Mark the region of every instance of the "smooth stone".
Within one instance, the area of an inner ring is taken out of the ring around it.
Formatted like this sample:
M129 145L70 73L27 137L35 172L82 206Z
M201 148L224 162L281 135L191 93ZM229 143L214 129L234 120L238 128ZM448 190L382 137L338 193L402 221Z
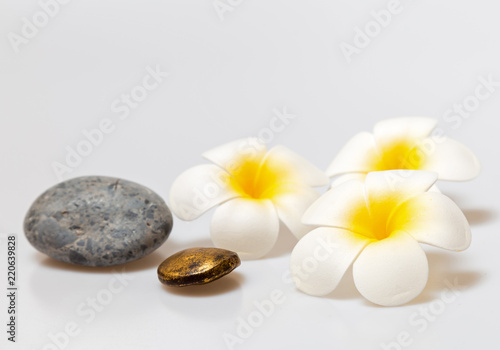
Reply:
M191 248L177 252L162 262L159 266L157 271L160 282L169 286L181 287L195 285L203 285L214 281L228 274L241 264L238 254L228 250L216 248Z
M28 211L24 223L24 231L29 242L39 251L57 260L73 264L87 266L112 266L127 263L141 258L149 254L163 244L168 237L172 228L172 215L164 200L150 189L136 183L122 179L99 176L87 176L72 179L62 182L47 190L37 198Z

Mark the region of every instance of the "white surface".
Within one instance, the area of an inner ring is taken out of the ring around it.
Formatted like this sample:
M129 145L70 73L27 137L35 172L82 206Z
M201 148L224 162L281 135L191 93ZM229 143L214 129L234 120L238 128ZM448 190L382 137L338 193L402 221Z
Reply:
M498 349L500 267L498 177L500 86L479 89L484 98L468 118L454 117L446 111L474 94L482 79L500 80L499 5L489 0L401 1L401 12L348 64L340 49L341 42L352 43L356 27L362 28L373 19L371 11L387 8L388 1L243 1L221 21L210 1L77 1L65 5L16 55L7 38L9 32L20 33L23 16L31 17L41 9L36 1L3 0L0 4L0 119L1 178L0 231L19 235L19 343L4 345L5 331L0 332L0 349L54 349L48 334L61 333L69 322L75 322L82 331L67 344L66 349L225 349L224 334L237 335L239 319L258 318L256 303L272 298L281 302L235 349L383 349L382 344L401 339L411 349ZM466 252L452 253L427 247L431 276L423 294L407 306L392 308L377 307L364 300L354 288L350 270L333 295L319 299L299 293L285 277L294 240L289 232L282 232L277 246L266 259L246 262L229 276L207 287L169 291L157 281L156 266L167 256L186 247L210 245L208 227L213 210L194 222L175 221L170 239L153 255L125 266L127 277L134 279L88 323L86 300L101 294L114 279L109 269L83 269L60 264L35 251L24 238L21 225L27 208L42 191L58 182L50 163L64 161L67 146L75 148L84 137L81 131L97 128L106 117L116 126L68 177L93 174L117 176L144 184L167 199L173 179L187 168L203 162L201 152L239 137L266 135L276 108L297 115L281 132L274 132L272 144L284 144L324 170L349 138L361 130L371 131L376 121L390 117L417 115L435 117L445 134L467 145L477 154L484 168L479 178L467 183L439 183L439 188L457 201L472 225L473 244ZM115 100L138 85L155 65L170 73L123 121L111 107ZM455 278L462 287L459 295L449 294L441 294ZM1 324L6 323L5 298L0 301ZM420 313L430 312L427 321Z

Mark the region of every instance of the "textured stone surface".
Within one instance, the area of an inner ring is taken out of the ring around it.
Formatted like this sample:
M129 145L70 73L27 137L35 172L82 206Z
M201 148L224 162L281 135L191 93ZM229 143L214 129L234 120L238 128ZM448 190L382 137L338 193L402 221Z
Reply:
M98 176L88 176L67 180L49 189L37 198L27 213L24 223L24 231L29 241L35 248L53 258L61 261L84 266L111 266L126 263L144 257L156 249L167 239L172 227L172 217L169 209L161 197L144 186L122 179Z
M170 286L181 287L193 285L200 285L212 282L226 275L240 265L240 259L236 253L228 250L216 248L190 248L176 253L162 262L158 268L158 277L161 282Z

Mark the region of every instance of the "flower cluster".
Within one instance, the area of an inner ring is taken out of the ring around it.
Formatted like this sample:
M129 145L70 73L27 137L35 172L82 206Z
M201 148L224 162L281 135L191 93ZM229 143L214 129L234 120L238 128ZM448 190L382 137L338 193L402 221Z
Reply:
M373 134L365 132L357 134L342 148L325 173L303 158L282 146L277 146L269 150L256 138L238 140L208 151L203 156L212 163L197 166L187 170L174 181L170 194L170 202L173 212L182 220L193 220L217 205L209 228L215 246L235 251L244 259L254 259L266 255L276 243L281 224L286 226L299 240L291 255L291 273L297 288L310 295L325 295L334 290L347 269L352 265L355 284L360 293L369 300L379 305L400 305L412 300L425 288L428 275L428 261L419 242L454 251L465 250L470 244L471 236L468 222L456 204L438 191L434 184L438 179L457 181L472 179L479 174L479 162L471 151L456 141L434 133L436 121L428 118L406 117L381 121L375 125ZM330 177L334 179L329 190L321 196L314 188L327 185Z

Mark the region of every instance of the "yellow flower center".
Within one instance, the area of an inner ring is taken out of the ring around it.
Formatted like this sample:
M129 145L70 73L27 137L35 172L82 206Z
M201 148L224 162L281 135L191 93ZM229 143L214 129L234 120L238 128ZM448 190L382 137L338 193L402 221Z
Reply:
M425 162L425 156L423 152L415 141L407 140L398 140L384 147L381 151L381 155L375 161L374 168L376 171L393 170L403 169L408 170L421 170Z
M231 167L229 184L244 197L258 199L270 199L280 192L280 187L285 184L289 172L282 166L274 165L267 161L265 157L262 159L256 159L256 157L242 157Z
M409 211L408 207L400 204L398 198L387 198L381 201L373 203L367 208L366 204L362 203L351 211L349 220L352 226L346 228L362 237L360 238L368 238L374 240L383 240L399 230L401 223L405 222L408 217L416 214Z
M384 239L390 236L393 231L391 227L389 226L391 217L396 207L394 202L390 200L382 202L376 205L372 205L372 208L369 208L370 212L371 222L371 226L372 233L375 239L380 240Z

